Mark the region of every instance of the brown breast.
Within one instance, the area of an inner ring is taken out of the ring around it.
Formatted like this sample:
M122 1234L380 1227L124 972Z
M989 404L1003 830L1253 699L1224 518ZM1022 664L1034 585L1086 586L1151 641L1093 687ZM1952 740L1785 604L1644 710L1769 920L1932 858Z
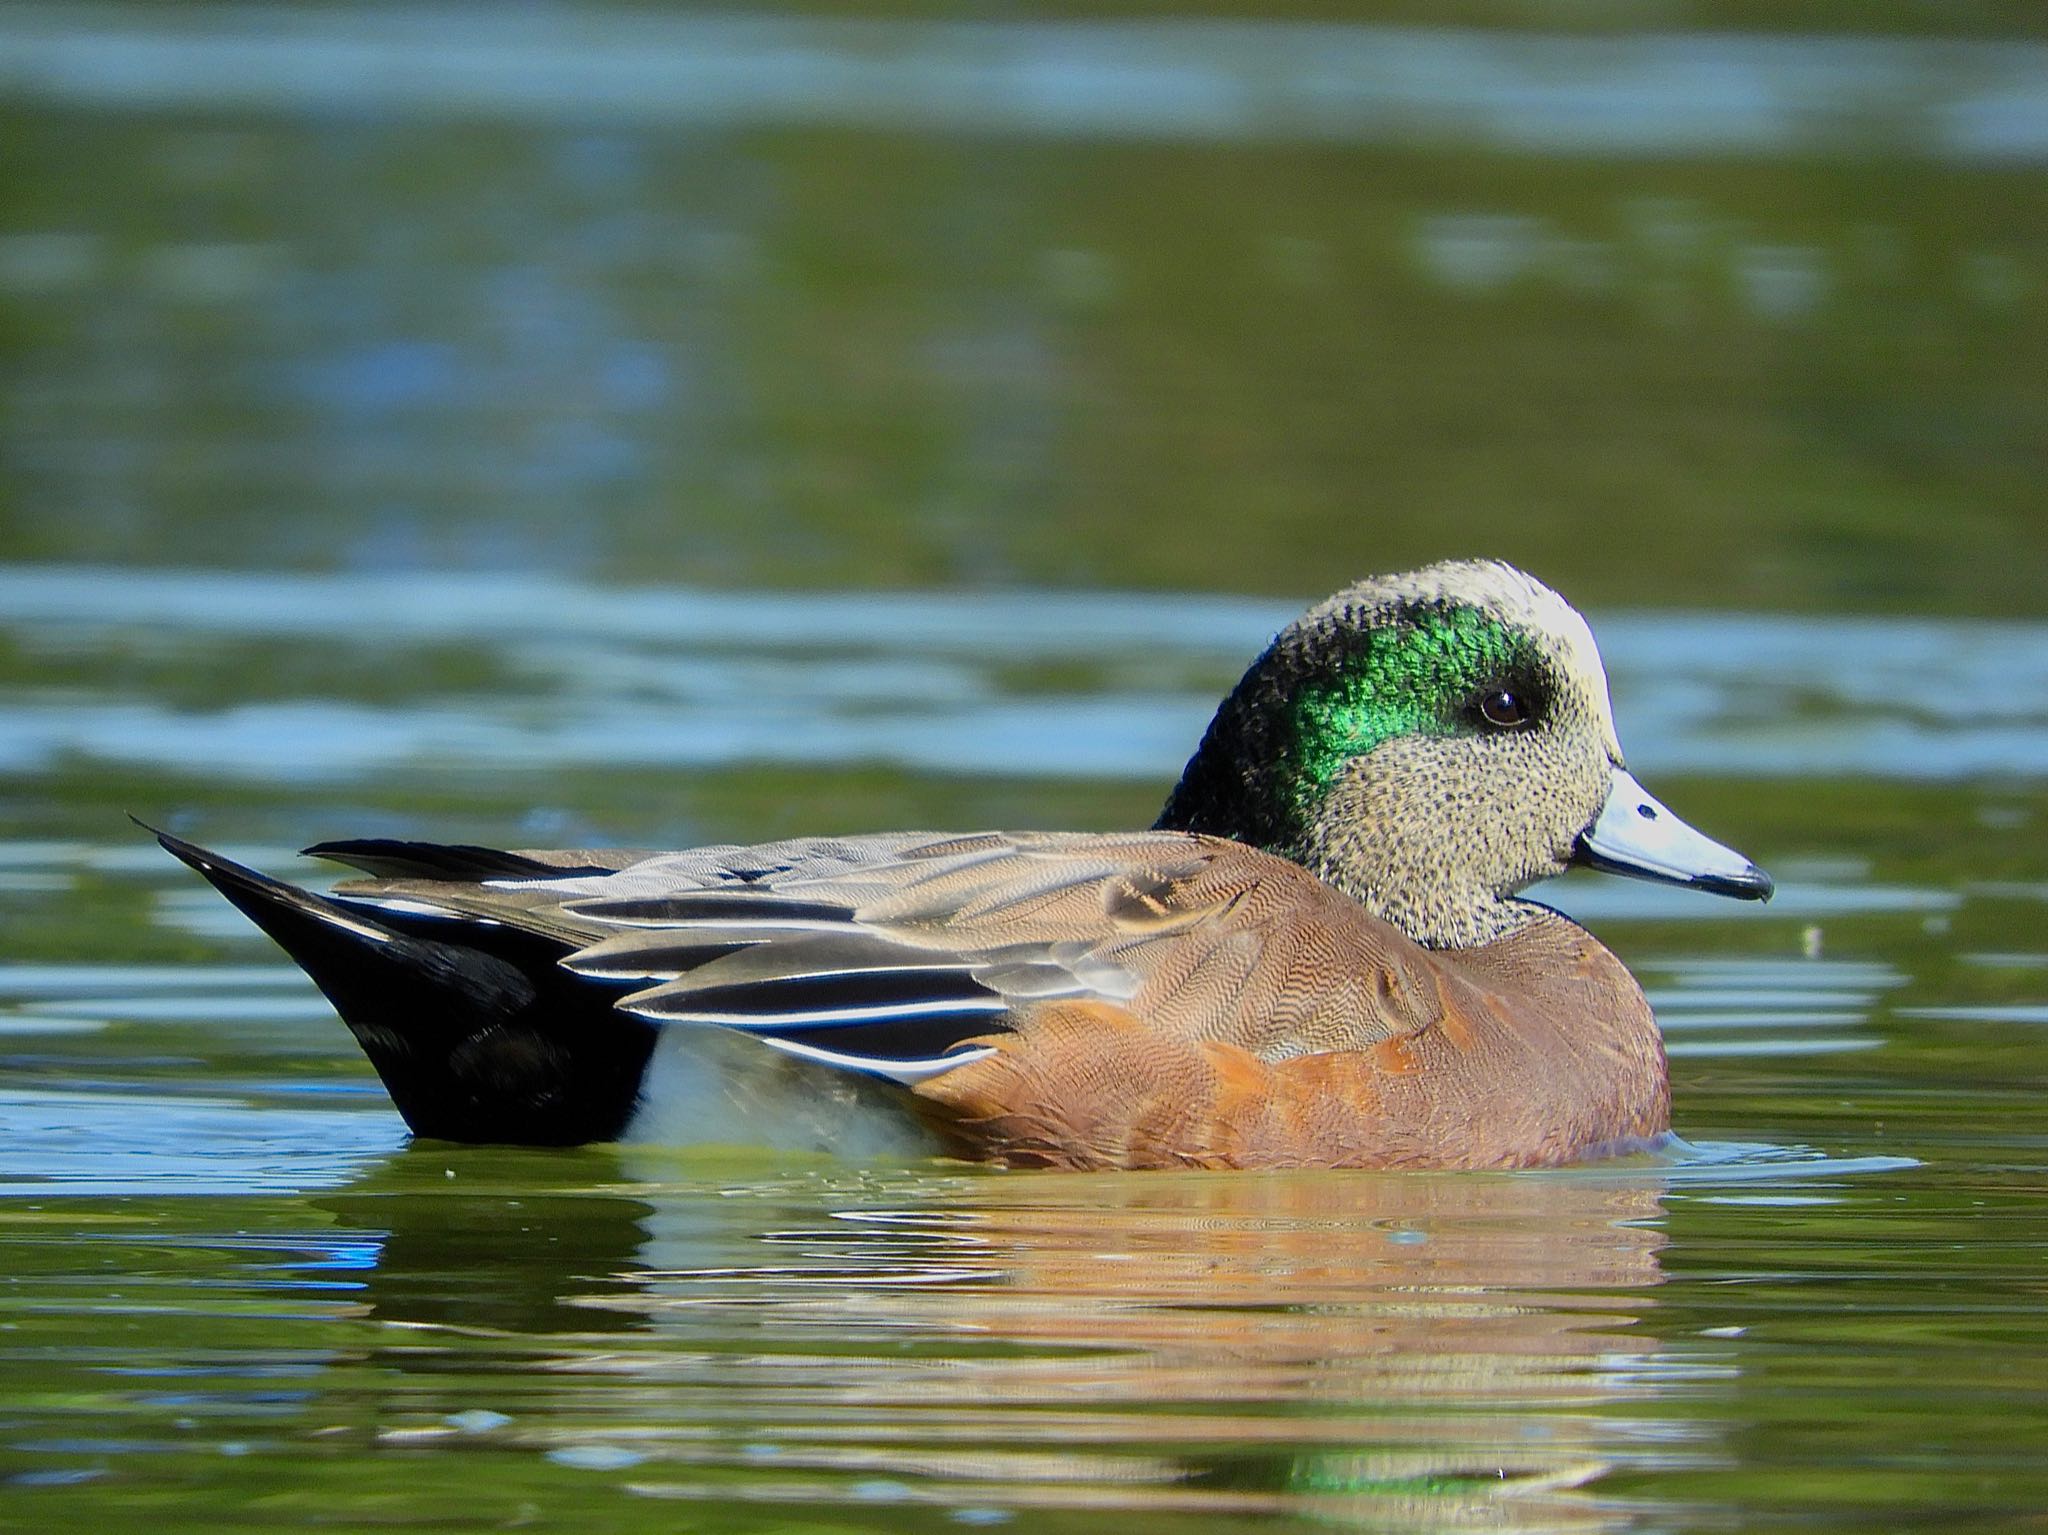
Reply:
M1668 1129L1668 1091L1661 1039L1640 989L1619 961L1582 928L1547 911L1491 946L1452 953L1427 952L1356 908L1304 911L1287 929L1306 954L1367 953L1380 962L1367 970L1262 965L1291 973L1284 1031L1255 1016L1235 1024L1214 991L1199 1007L1187 992L1160 1017L1099 1001L1050 1002L1015 1015L1016 1033L987 1037L996 1054L921 1084L916 1090L935 1126L966 1153L1016 1164L1084 1168L1332 1166L1470 1168L1554 1165L1608 1144L1654 1137ZM1344 1033L1372 1042L1339 1049L1290 1049L1287 1036Z

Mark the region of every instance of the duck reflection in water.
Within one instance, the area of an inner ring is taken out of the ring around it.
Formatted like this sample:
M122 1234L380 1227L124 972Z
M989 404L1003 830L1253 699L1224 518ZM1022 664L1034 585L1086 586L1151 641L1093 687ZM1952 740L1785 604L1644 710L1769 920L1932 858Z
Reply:
M1015 1508L1283 1513L1421 1528L1598 1528L1621 1519L1584 1485L1648 1451L1631 1410L1680 1378L1645 1325L1659 1273L1663 1181L1654 1167L1511 1175L1331 1173L1050 1176L959 1173L903 1164L862 1175L760 1164L723 1183L693 1154L631 1152L615 1170L631 1198L592 1193L523 1202L532 1220L521 1241L507 1239L502 1196L458 1219L447 1194L374 1202L391 1233L367 1299L379 1319L461 1329L464 1356L493 1330L528 1371L540 1343L546 1390L521 1385L526 1410L506 1433L550 1445L631 1442L637 1489L669 1498L839 1502L879 1478L911 1502ZM412 1328L388 1361L409 1376L448 1368L425 1336ZM481 1221L497 1226L491 1243L463 1239ZM372 1204L343 1196L354 1219Z

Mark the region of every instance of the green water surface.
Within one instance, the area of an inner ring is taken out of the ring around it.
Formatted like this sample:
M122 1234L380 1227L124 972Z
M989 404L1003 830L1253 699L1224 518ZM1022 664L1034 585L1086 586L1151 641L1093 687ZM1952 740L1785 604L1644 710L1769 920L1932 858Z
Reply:
M2048 1519L2048 231L2039 17L1987 5L1469 4L888 12L970 30L804 32L829 7L663 8L0 6L0 1527L25 1530L1189 1531L2014 1530ZM1680 1146L1660 1157L1532 1175L1049 1175L713 1148L528 1151L411 1143L343 1027L283 957L124 819L132 811L295 879L327 877L293 849L343 834L531 845L673 846L859 829L1146 825L1223 689L1295 608L1363 572L1472 552L1520 559L1586 607L1605 646L1631 765L1673 809L1779 877L1768 909L1581 876L1552 891L1643 978L1667 1030ZM1364 78L1426 81L1373 118L1344 93ZM904 58L901 99L843 85Z

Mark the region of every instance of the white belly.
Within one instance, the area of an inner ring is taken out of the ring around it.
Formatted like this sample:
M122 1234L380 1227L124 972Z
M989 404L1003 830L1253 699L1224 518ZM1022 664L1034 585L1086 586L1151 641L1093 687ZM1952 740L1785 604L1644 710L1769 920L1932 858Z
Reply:
M927 1156L942 1150L937 1140L904 1109L902 1092L864 1077L793 1058L739 1032L711 1026L673 1025L661 1031L643 1078L640 1101L621 1139L630 1143L665 1145L726 1144L829 1152L860 1159Z

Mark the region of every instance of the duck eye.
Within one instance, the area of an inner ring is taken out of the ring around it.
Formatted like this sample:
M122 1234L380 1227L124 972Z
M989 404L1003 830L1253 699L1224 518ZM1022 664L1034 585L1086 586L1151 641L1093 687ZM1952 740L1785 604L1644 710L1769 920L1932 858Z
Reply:
M1501 729L1515 729L1528 725L1534 719L1534 712L1520 692L1502 688L1489 691L1481 696L1479 703L1479 714L1488 725Z

